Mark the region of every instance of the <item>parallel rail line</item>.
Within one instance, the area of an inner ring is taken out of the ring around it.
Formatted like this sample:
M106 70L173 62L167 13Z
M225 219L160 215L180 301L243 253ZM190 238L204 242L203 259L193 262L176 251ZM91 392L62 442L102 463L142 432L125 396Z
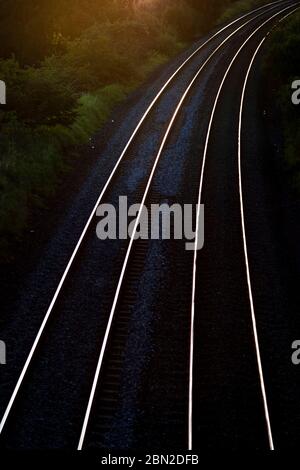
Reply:
M141 217L143 208L146 202L155 172L159 161L173 126L185 100L203 69L221 47L246 25L260 16L261 13L238 28L225 39L213 52L199 69L186 89L175 110L163 139L152 169L141 203L141 207L137 217L125 258L118 284L115 294L103 342L101 348L92 387L85 416L78 447L80 451L83 447L91 414L99 379L105 358L107 346L117 308L124 279L135 238L135 236ZM274 15L254 31L256 32L277 15ZM203 177L203 171L202 170L200 190L200 193L202 189ZM189 449L191 449L191 439L189 436ZM207 150L208 140L207 138L205 154ZM222 83L222 86L228 74L227 73ZM213 116L212 117L209 128L211 127ZM198 221L201 215L198 212ZM246 42L255 34L254 32ZM215 102L214 111L216 107L217 102ZM194 278L193 280L193 286L195 285ZM221 91L220 88L218 97Z
M145 188L141 194L141 207L145 204L158 164L182 106L202 71L221 48L236 34L253 21L282 4L290 3L279 0L259 8L240 17L218 31L193 52L177 69L162 87L145 112L136 127L127 143L103 188L80 237L60 281L32 346L0 423L0 435L2 434L9 416L30 366L54 308L75 260L95 216L97 210L121 163L126 156L128 150L151 111L165 91L182 70L208 43L235 24L258 12L256 16L252 17L235 29L218 45L200 67L189 84L176 107L160 145ZM106 328L87 406L78 445L78 451L83 448L97 388L118 303L134 241L135 234L142 214L140 209L129 243L116 289ZM196 284L197 251L195 250L193 270L191 325L189 392L189 430L188 447L192 450L192 425L193 379L193 359L194 327ZM241 46L231 63L224 76L215 101L207 135L202 166L198 200L200 205L201 200L205 163L211 127L220 94L224 83L235 60L249 40L264 26L270 21L290 8L291 4L275 14L256 29ZM252 301L251 307L258 362L261 377L262 393L265 393L257 336L254 310ZM243 234L245 245L245 255L249 287L249 297L251 302L252 297L246 243L245 228L243 223ZM265 411L269 438L270 448L274 448L267 403L265 398ZM242 187L240 181L241 207L242 221L244 221L242 199ZM239 166L241 150L240 146L241 126L240 122L239 137ZM197 228L201 216L197 213ZM245 89L244 87L241 109L243 104ZM250 67L246 78L245 87L250 71ZM143 248L139 258L143 259Z
M240 108L238 142L239 187L242 231L247 279L254 339L261 390L263 400L266 425L270 450L274 450L274 443L268 403L265 384L260 351L256 322L252 289L251 284L245 226L245 222L242 187L241 168L241 139L242 117L246 87L251 69L255 58L258 52L269 33L268 33L260 43L253 56L244 83ZM283 13L297 4L287 7L275 14L256 29L247 39L238 50L232 60L223 77L216 97L211 115L205 144L199 189L198 207L196 235L199 233L198 221L200 220L200 215L205 166L208 147L211 134L212 125L219 100L224 84L236 60L242 51L254 35L262 29L267 24L275 18ZM190 451L193 447L193 386L194 364L194 347L195 303L196 293L197 261L198 253L195 249L194 256L193 279L191 316L190 351L189 397L188 447ZM282 21L296 11L299 7L286 15L280 21Z

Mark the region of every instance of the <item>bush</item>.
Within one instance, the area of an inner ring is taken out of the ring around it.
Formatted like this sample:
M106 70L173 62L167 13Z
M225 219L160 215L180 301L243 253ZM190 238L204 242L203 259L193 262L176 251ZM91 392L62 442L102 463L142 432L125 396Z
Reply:
M291 85L294 80L299 78L300 46L300 13L292 17L273 33L268 44L267 52L264 63L264 71L267 78L266 79L272 82L272 88L275 83L278 90L277 99L282 112L282 116L284 129L284 156L287 169L296 188L300 191L300 121L299 108L291 103Z
M76 112L76 118L69 130L70 141L74 144L86 142L90 136L94 134L99 128L108 118L112 108L126 96L126 91L121 85L116 84L114 85L110 85L103 88L96 93L83 95L78 101L78 106Z
M65 77L61 77L57 70L44 66L37 68L30 67L23 69L19 65L14 59L4 61L0 59L0 76L6 82L8 91L6 111L13 111L19 120L25 124L35 126L44 124L50 125L58 123L69 124L74 118L73 109L76 104L77 98L75 91L70 83Z
M24 229L27 224L30 211L32 205L42 205L45 198L54 193L58 171L62 171L64 166L59 147L52 139L47 139L42 132L33 131L20 125L12 118L11 123L7 124L2 136L0 144L0 152L1 156L0 165L0 221L1 245L6 247L9 240L20 238Z
M172 3L166 8L165 13L165 17L166 21L175 32L177 36L181 38L185 41L191 40L199 31L199 23L198 25L199 18L194 9L182 1L175 2L177 3Z
M107 119L114 106L155 69L183 47L183 43L191 39L212 24L213 11L218 11L227 0L176 0L157 0L144 8L134 9L135 1L88 0L14 1L0 0L0 5L6 13L6 20L0 20L0 78L6 81L8 93L6 106L0 110L1 137L0 142L0 257L12 238L19 238L27 224L33 207L42 205L55 190L59 175L64 172L74 156L74 146L85 143Z
M270 0L237 0L227 7L220 17L218 22L221 24L231 20L235 18L244 13L246 13L250 11L250 10L260 6L264 4L270 3Z

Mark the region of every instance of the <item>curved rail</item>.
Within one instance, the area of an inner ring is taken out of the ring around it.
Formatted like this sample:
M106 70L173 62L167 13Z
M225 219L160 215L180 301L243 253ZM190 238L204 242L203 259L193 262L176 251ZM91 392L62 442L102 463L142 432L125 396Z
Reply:
M248 24L265 13L260 13L239 27L226 37L226 39L213 51L194 76L190 83L183 94L175 110L167 129L155 159L141 203L141 206L137 216L128 247L115 294L106 329L104 338L102 344L94 378L87 407L82 428L78 446L78 450L82 450L90 418L95 395L104 359L108 341L110 334L123 282L128 263L135 237L142 213L143 208L160 158L165 147L166 142L174 125L179 112L180 111L185 100L202 71L219 50L237 33Z
M235 61L252 37L268 23L272 20L297 4L296 3L276 13L256 29L247 39L238 50L231 62L225 73L218 91L213 108L207 133L202 166L199 190L196 235L196 239L195 246L197 246L197 239L199 232L199 226L202 194L205 166L212 125L219 100L225 81ZM274 445L268 405L265 387L264 379L258 342L252 293L250 280L248 259L246 242L242 198L241 200L242 228L246 261L247 273L247 279L249 291L249 296L256 350L262 396L264 405L265 418L270 449L274 451ZM192 451L193 443L193 389L194 355L194 336L195 314L196 285L197 271L197 257L198 253L195 249L194 256L191 316L190 352L189 388L188 437L188 449ZM241 151L240 144L240 133L239 136L239 166L240 164L240 155ZM288 16L298 9L296 9L285 16ZM241 193L241 181L240 179L240 195ZM246 78L246 84L248 78L249 72ZM243 94L244 97L244 89Z

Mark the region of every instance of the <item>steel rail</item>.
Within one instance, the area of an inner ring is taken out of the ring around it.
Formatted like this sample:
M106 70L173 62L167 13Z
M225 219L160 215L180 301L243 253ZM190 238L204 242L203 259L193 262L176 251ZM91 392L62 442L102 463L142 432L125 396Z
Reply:
M289 6L278 12L268 19L253 32L251 34L238 50L231 62L225 73L221 83L216 97L211 115L207 133L203 157L199 189L198 206L196 229L196 240L195 245L197 248L197 244L199 233L199 226L201 206L204 175L208 146L211 134L212 126L218 102L226 79L234 63L244 48L255 34L260 31L263 27L275 18L294 6L300 2L298 2ZM195 248L194 255L192 293L191 315L190 344L190 357L189 380L189 400L188 423L188 449L192 451L193 445L193 385L194 363L194 336L195 314L196 285L197 271L197 258L198 252ZM263 399L266 424L270 450L274 450L274 445L272 431L267 400L266 396L265 387L260 358L260 354L258 354L257 359L259 366L261 390ZM252 320L253 318L253 303L251 303ZM252 327L255 327L254 322ZM243 236L244 234L244 227L243 229ZM252 298L250 295L250 302Z
M251 311L251 316L253 333L255 345L257 363L258 371L260 379L261 391L263 399L265 415L265 419L267 424L270 449L274 450L274 445L270 420L268 402L266 392L263 370L261 356L254 303L249 261L245 223L244 198L242 180L242 166L241 162L242 158L242 123L245 101L245 96L250 74L256 57L265 41L274 28L271 29L264 37L258 46L253 55L249 66L246 75L243 87L240 105L238 133L238 163L239 185L239 193L243 242L247 279L248 292ZM279 24L298 10L300 9L298 7L280 19Z
M103 363L108 341L112 326L120 293L129 259L142 212L154 175L159 161L170 133L185 100L200 74L206 66L219 50L236 34L249 23L254 21L266 12L263 12L252 18L232 32L210 55L202 65L197 72L183 94L175 110L164 136L157 155L156 156L141 203L140 209L137 216L128 247L114 298L101 348L99 357L88 403L84 419L78 446L78 450L82 450L90 418L92 408L97 387ZM273 5L271 9L275 8Z
M216 37L236 23L241 21L247 17L259 11L276 8L278 4L287 2L280 0L269 3L242 16L233 21L219 30L196 49L176 70L166 82L155 97L148 107L140 120L123 150L101 192L76 245L57 287L53 297L39 329L16 384L0 422L0 435L2 434L6 423L32 361L43 334L45 330L54 307L75 259L96 213L97 209L103 198L121 162L124 158L131 144L151 111L163 93L178 74L191 60L194 56ZM245 26L250 20L241 26Z

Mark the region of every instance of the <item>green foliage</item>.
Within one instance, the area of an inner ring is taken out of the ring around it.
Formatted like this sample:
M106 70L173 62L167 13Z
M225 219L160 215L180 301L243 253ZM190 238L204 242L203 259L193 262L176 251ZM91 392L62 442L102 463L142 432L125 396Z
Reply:
M57 70L50 67L44 66L37 68L29 67L25 68L21 68L14 58L7 60L0 60L0 77L6 82L8 93L6 110L15 112L18 119L25 124L35 126L45 124L49 125L56 124L57 122L66 124L72 121L74 117L72 110L76 104L77 97L71 83L59 74Z
M270 3L270 0L237 0L229 5L220 17L219 19L219 23L224 23L231 20L232 19L257 7L264 4Z
M114 85L109 85L101 89L96 93L82 95L78 102L78 106L76 112L76 118L72 125L68 130L68 134L70 141L74 144L86 142L90 136L94 134L107 119L113 107L117 103L124 99L126 95L126 91L119 83Z
M300 54L300 14L298 13L284 22L281 27L273 33L269 42L264 65L265 74L272 83L272 87L276 86L278 90L278 102L282 111L282 116L284 127L285 142L284 145L284 153L286 165L292 181L296 188L300 191L300 119L299 106L292 105L291 96L292 92L291 85L293 81L300 78L299 72Z
M32 205L42 205L44 200L55 191L58 172L63 170L64 166L60 151L59 145L41 131L34 131L24 127L11 116L11 121L7 123L4 131L1 136L0 147L0 228L1 235L0 248L6 251L9 241L20 237L28 220L29 210Z
M125 18L129 12L120 0L23 0L0 0L0 57L9 58L13 52L22 64L34 64L55 51L60 42L58 38L68 38L72 39L79 36L82 32L97 22Z
M9 240L20 237L27 224L33 207L43 205L49 196L55 192L59 175L72 165L77 144L85 143L108 118L114 106L126 97L127 93L139 84L156 68L181 49L184 44L211 26L221 10L231 0L157 0L146 7L135 8L134 0L25 0L0 0L0 58L0 78L7 83L7 105L0 110L0 256L7 248Z
M185 2L179 0L177 3L173 2L169 4L166 8L165 13L165 17L167 22L170 26L175 31L178 36L184 40L189 40L193 38L199 31L199 27L198 23L199 19L199 16L195 14L195 10Z
M269 68L276 64L273 71L278 77L291 77L296 76L299 72L297 64L299 63L300 54L300 50L299 46L300 42L300 30L299 26L300 22L300 15L299 13L292 16L283 23L281 27L276 29L273 33L271 39L268 49L268 53L266 61Z

